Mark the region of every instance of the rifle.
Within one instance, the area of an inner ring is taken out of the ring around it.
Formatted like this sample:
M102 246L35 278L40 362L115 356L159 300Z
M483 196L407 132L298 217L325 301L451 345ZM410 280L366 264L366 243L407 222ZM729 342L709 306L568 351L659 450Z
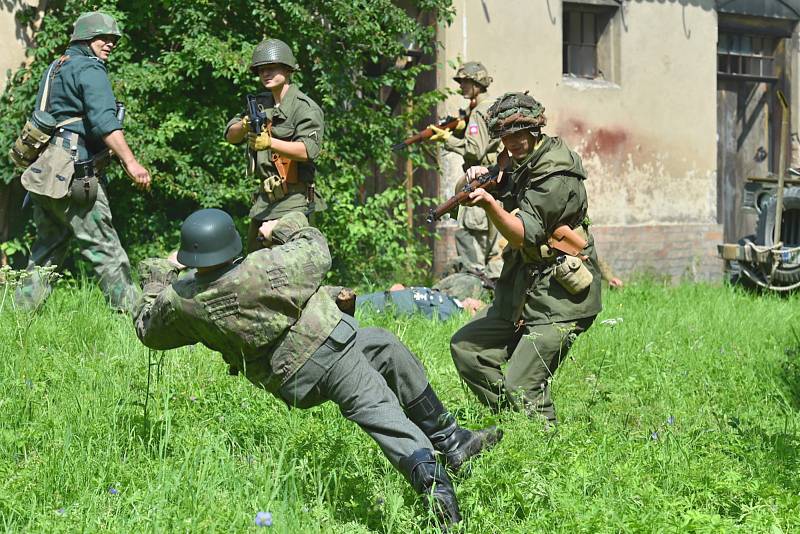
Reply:
M414 135L392 146L392 151L399 151L405 147L430 138L435 132L429 127ZM458 117L448 116L439 120L436 124L437 128L453 131L457 126L459 122L466 119L468 111L461 109L459 113ZM469 108L470 112L477 104L476 99L470 99Z
M428 127L414 135L403 140L403 141L392 146L392 150L396 152L408 146L430 138L435 132L429 127ZM454 130L460 121L464 120L465 114L462 110L458 117L448 116L439 120L436 124L437 127L445 130Z
M444 214L449 212L455 207L464 203L469 200L470 193L480 188L491 190L497 186L510 162L510 158L505 150L499 154L497 164L489 168L488 172L471 180L458 192L443 203L430 210L427 219L428 224L440 219ZM462 179L466 181L468 179L466 173Z

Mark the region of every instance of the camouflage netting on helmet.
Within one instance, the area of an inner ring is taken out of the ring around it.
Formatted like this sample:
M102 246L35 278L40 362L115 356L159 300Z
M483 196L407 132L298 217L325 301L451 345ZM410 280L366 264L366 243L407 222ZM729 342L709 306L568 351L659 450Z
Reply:
M458 82L462 80L470 80L480 85L485 89L492 83L493 79L489 74L485 66L479 62L466 62L460 66L454 78L453 79Z
M267 39L258 44L253 53L250 68L256 74L259 66L274 63L282 64L296 71L299 67L291 48L284 42L278 39Z
M512 92L503 95L488 109L488 124L490 136L495 139L521 130L537 129L546 124L545 109L538 101L526 93Z
M95 11L81 14L75 22L73 32L69 42L90 40L101 35L113 35L119 37L123 36L116 21L113 17L105 13Z

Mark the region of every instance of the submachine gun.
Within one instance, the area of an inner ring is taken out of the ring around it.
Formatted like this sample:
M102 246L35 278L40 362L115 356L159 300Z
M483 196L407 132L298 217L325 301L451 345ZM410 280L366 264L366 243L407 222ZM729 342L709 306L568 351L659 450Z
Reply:
M247 113L248 113L249 125L250 130L257 135L261 134L268 121L266 114L261 106L259 105L257 96L249 93L246 97Z

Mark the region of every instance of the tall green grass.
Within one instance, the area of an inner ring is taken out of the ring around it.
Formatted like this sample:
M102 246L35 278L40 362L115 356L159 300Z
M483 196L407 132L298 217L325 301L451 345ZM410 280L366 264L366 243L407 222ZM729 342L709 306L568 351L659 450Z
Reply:
M557 375L553 389L561 424L547 433L540 423L509 412L495 418L461 386L449 356L448 339L466 318L440 323L419 318L362 317L362 324L381 325L397 333L423 361L440 396L468 427L499 423L506 433L499 447L472 462L470 472L455 479L467 532L791 532L800 529L800 440L798 436L800 384L799 298L758 297L731 288L702 285L664 286L647 282L605 294L605 310L591 329L581 336ZM412 491L367 436L329 405L307 411L291 410L239 377L229 377L220 358L201 346L153 354L147 421L144 417L149 352L137 342L128 317L109 313L97 289L62 286L34 317L12 311L7 300L0 315L0 529L12 532L221 532L268 531L292 533L425 532L433 529ZM254 526L258 511L272 512L272 527Z

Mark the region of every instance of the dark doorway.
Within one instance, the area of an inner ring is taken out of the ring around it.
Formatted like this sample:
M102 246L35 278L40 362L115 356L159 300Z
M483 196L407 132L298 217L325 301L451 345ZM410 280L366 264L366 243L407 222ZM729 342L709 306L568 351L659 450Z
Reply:
M723 224L724 242L736 242L741 238L754 232L757 214L742 211L742 200L745 183L750 176L763 177L777 172L780 152L780 125L782 112L775 93L781 89L791 101L790 81L791 77L790 42L791 28L775 26L774 20L738 17L726 17L721 15L719 28L717 78L717 130L718 136L717 193L718 223ZM787 139L786 154L790 154Z

